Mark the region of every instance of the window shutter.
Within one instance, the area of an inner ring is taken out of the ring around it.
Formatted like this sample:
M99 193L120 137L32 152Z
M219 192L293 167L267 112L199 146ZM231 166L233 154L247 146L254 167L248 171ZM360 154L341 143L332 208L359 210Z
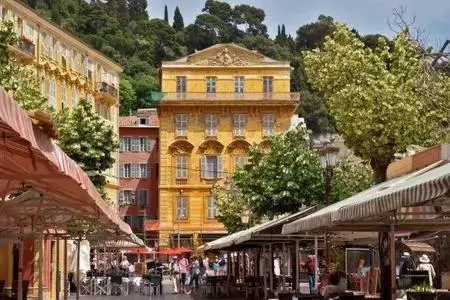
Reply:
M132 204L135 204L136 202L136 191L132 190L134 191L131 191L131 200Z
M122 189L119 194L119 205L123 205L124 201L124 192Z
M217 178L223 178L224 176L224 157L220 156L218 156L217 159L217 169L218 175L217 173Z
M124 178L124 167L122 162L119 166L119 176L120 178Z
M202 156L200 159L201 178L203 178L201 179L207 178L207 165L206 156Z
M136 165L134 164L130 164L130 178L136 178Z
M124 138L122 137L120 137L120 152L124 152Z
M151 143L152 145L153 143L153 139L147 138L146 137L147 144L146 142L146 147L145 151L150 152L152 147Z

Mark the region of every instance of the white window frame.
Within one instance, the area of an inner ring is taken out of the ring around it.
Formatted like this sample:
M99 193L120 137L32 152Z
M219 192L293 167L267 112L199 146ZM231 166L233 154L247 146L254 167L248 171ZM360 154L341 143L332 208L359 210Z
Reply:
M189 157L186 155L177 155L176 158L176 179L187 179L188 177L188 161Z
M188 205L189 205L188 201L188 197L185 195L178 195L176 198L176 203L175 220L188 220Z
M201 178L203 179L212 180L223 178L224 170L224 158L221 156L211 155L207 155L209 156L202 156L200 159Z
M177 76L176 79L176 88L177 98L180 99L185 99L186 95L187 85L187 80L186 76Z
M122 167L122 171L121 178L132 178L132 174L133 164L129 163L123 163ZM128 165L129 169L127 173L127 168L126 168Z
M217 120L217 116L213 114L209 114L205 116L205 122L206 136L209 137L216 137L217 135L217 127L218 123Z
M263 79L263 92L265 97L272 97L273 89L273 77L271 76L264 76Z
M149 138L144 136L141 136L137 138L139 142L138 144L139 146L139 151L142 152L147 152L149 148L149 144L150 142Z
M136 177L139 178L149 178L150 176L149 172L150 174L149 164L147 163L139 163L138 166L138 170L140 170L136 173Z
M245 84L245 80L244 76L235 76L234 79L234 86L235 98L238 99L242 99L243 97Z
M138 189L136 195L137 193L137 199L136 203L141 207L147 207L148 205L149 190L147 189ZM142 201L142 197L141 197L145 192L145 202Z
M217 77L213 76L209 76L207 77L206 78L206 90L207 96L213 97L216 95L217 87Z
M122 152L130 152L131 150L131 142L132 138L128 136L123 136L125 137L121 137L121 143L120 148Z
M175 117L175 125L176 137L186 137L187 135L187 115L185 114L176 114Z
M233 132L235 137L244 137L245 135L246 116L245 114L235 114L233 117Z
M56 105L56 82L54 79L50 79L49 82L48 96L49 102L50 105L55 107Z
M217 215L217 211L216 198L214 195L211 195L207 197L206 202L207 213L206 218L209 219L215 219Z
M267 137L273 134L274 133L275 119L275 115L273 114L264 114L263 117L263 136L266 137Z

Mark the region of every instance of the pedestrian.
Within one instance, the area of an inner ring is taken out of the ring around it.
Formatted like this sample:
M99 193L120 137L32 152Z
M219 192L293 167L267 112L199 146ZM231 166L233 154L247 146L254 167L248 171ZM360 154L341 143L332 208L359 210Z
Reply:
M184 254L179 262L180 270L180 276L181 274L180 281L181 286L180 291L182 293L186 293L185 289L187 280L187 277L189 273L189 262L186 256L186 254ZM189 286L189 281L188 284Z
M416 270L416 267L414 262L409 252L403 252L402 256L401 257L402 262L401 263L399 275L405 275L409 273L411 271Z
M178 286L180 270L179 266L178 259L175 255L173 258L169 260L169 271L170 279L172 283L173 287L173 294L178 294L179 290L178 291Z
M420 264L419 265L417 268L418 271L426 271L428 272L429 282L430 287L433 287L433 281L436 275L433 265L430 262L428 255L424 254L422 254L422 255L419 259Z
M191 273L191 286L190 284L191 290L195 296L196 295L199 287L199 279L201 275L201 270L200 261L202 260L195 258L197 257L193 257L191 261L190 267Z
M315 272L316 266L314 258L314 256L309 254L308 259L304 266L307 272L307 277L309 286L310 294L314 294L313 293L315 289Z

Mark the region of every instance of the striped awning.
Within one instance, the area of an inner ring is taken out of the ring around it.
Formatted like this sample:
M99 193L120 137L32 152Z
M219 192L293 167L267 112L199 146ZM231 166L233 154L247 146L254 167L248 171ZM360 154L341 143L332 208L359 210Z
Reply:
M3 205L9 205L8 202L26 201L27 209L35 210L40 216L43 198L47 202L46 208L66 209L74 215L89 216L97 219L108 232L116 232L125 238L141 245L141 240L135 238L129 226L121 220L117 212L110 207L102 198L86 173L52 141L46 133L33 123L28 114L20 108L18 104L2 88L0 90L0 188ZM9 194L29 190L29 199L16 200L7 198ZM5 210L1 210L0 218L4 217Z
M382 218L392 218L392 212L396 211L399 216L395 218L396 222L408 221L408 224L412 224L418 220L414 215L427 214L425 218L429 220L431 215L432 207L422 205L445 195L450 189L450 164L446 161L442 161L416 172L405 176L382 183L353 196L324 208L315 213L283 226L283 234L308 231L333 231L347 229L355 229L357 224L360 231L376 231L374 224L378 223L386 225Z

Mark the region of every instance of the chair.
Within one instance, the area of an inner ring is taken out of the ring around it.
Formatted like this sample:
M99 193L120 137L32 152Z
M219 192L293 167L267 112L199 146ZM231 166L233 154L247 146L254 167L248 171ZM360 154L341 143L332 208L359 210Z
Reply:
M151 274L150 273L149 278L150 296L155 295L162 294L162 276L159 274Z
M97 277L92 279L93 283L93 295L108 295L108 279L104 277Z
M123 281L122 276L118 275L113 275L115 276L111 276L111 295L126 295L126 291L123 286Z
M92 278L84 277L80 282L79 291L80 289L80 295L92 295L93 293L93 280Z

